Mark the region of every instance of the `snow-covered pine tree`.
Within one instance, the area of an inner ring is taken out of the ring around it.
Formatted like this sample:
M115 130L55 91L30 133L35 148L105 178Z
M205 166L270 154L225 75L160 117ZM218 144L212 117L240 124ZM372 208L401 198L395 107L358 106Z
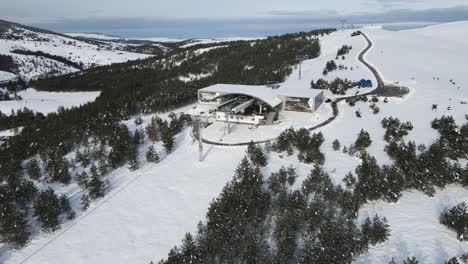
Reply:
M148 150L146 154L146 158L147 162L151 162L158 163L159 161L159 157L153 145L151 145L148 149Z
M60 214L60 203L59 199L53 190L49 188L49 189L40 193L34 204L34 214L38 220L41 224L43 229L47 231L54 231L58 229L60 225L58 218Z

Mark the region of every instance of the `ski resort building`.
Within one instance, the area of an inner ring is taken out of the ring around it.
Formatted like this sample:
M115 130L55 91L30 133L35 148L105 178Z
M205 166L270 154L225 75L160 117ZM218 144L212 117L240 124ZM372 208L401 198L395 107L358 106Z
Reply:
M312 113L316 111L324 101L323 91L315 89L309 89L302 91L290 91L280 88L276 90L265 86L229 85L231 84L218 84L198 90L198 104L208 109L210 115L218 121L259 125L265 124L266 125L271 124L277 119L280 112L284 111L307 112Z

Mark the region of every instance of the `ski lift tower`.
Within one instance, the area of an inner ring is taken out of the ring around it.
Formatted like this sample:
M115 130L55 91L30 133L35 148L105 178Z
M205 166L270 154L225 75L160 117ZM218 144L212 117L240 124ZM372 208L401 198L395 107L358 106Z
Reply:
M299 80L301 80L302 74L302 64L303 60L307 59L308 57L304 55L300 56L297 57L297 58L299 61Z
M202 162L203 160L203 143L202 130L205 122L201 116L196 116L197 131L199 144L199 161Z

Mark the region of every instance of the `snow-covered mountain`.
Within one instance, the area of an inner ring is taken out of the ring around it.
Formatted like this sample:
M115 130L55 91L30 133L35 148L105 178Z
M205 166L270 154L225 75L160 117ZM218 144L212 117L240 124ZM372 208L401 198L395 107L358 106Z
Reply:
M106 42L102 42L80 39L49 31L30 27L5 21L0 21L0 55L2 59L0 65L0 71L12 73L27 81L36 78L43 76L64 74L74 72L96 66L142 59L150 57L150 55L126 51L128 45L118 43ZM2 73L0 81L14 78L11 74Z
M203 162L198 162L199 146L192 130L188 128L176 135L174 147L170 155L161 155L161 163L145 162L144 153L154 143L145 138L139 147L138 158L142 164L136 171L121 167L108 174L109 192L106 197L91 202L88 212L80 209L80 198L83 194L76 182L64 187L57 184L45 184L40 188L51 187L58 193L68 195L77 214L76 220L64 222L62 229L49 233L37 231L31 242L23 249L14 249L6 245L0 249L0 262L9 263L146 263L164 258L169 251L187 232L196 233L198 221L204 220L210 203L220 193L246 151L246 146L205 146ZM332 122L313 131L323 133L324 143L319 148L326 158L323 167L334 186L347 187L343 179L348 172L354 172L363 161L359 156L334 150L332 142L337 138L344 147L353 145L360 130L368 131L372 142L366 151L377 159L379 164L389 166L394 162L386 151L385 132L381 122L384 117L397 117L403 121L409 121L414 127L405 139L429 146L441 136L431 125L431 121L442 116L452 116L457 124L465 124L468 117L468 79L464 61L468 44L468 21L413 30L394 32L377 27L361 29L372 41L372 46L364 57L377 71L386 84L403 85L411 91L402 98L376 98L378 102L359 101L352 105L344 101L338 101L339 113ZM357 226L377 214L388 219L390 235L385 241L369 246L368 252L354 256L354 263L389 263L392 259L401 264L407 257L415 256L423 263L443 263L448 259L468 252L468 244L457 239L455 232L440 223L439 217L442 210L468 200L468 190L457 183L436 189L431 197L414 189L403 190L397 203L380 199L366 202L361 206L355 221ZM320 57L303 61L301 67L296 67L285 81L280 84L280 88L297 91L309 91L311 82L322 78L330 82L339 77L353 80L370 79L376 84L373 74L359 59L359 54L366 49L367 41L362 37L351 37L353 31L343 31L320 37L321 51ZM319 111L304 118L298 115L290 116L291 122L257 129L232 123L232 133L226 135L224 124L213 124L203 130L203 138L215 141L221 138L224 143L246 142L277 137L286 128L310 128L333 116L332 105L324 104ZM283 167L295 167L297 174L296 183L290 188L298 191L314 166L300 161L297 156L271 151L269 155L269 164L261 170L265 178ZM138 130L143 131L151 122L153 115L148 115L123 121L133 135ZM324 75L322 69L329 60L335 60L343 68ZM344 45L351 45L352 49L346 56L338 57L336 51ZM188 105L175 111L196 115L195 105ZM119 39L102 39L102 45L119 45ZM362 91L354 88L345 92L347 97ZM336 100L339 96L325 90L326 97ZM81 38L98 39L95 35L74 35ZM157 142L156 151L163 153L162 142ZM162 119L169 120L170 113L159 113ZM84 167L77 166L72 173L84 172ZM468 160L460 158L459 163L465 168ZM224 41L207 40L203 43L215 43ZM182 41L178 46L191 45ZM72 159L76 153L71 153L67 158ZM207 52L206 48L197 52Z

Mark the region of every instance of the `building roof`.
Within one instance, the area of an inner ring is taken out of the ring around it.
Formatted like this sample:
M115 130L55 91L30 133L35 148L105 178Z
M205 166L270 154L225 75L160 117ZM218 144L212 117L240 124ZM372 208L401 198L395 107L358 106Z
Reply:
M236 85L230 84L218 84L211 86L198 90L204 92L220 93L231 94L240 94L250 96L261 100L273 107L275 107L283 102L277 97L276 91L272 89L265 86Z
M282 87L275 91L277 95L279 95L291 97L306 98L310 98L315 97L323 93L323 90L317 89L312 89L308 88L304 89L283 89Z
M283 96L305 98L311 98L317 96L324 91L317 89L285 89L279 88L278 90L274 90L265 86L242 85L228 84L218 84L198 90L204 92L218 93L231 94L241 94L253 97L261 100L273 107L275 107L283 101L277 97L279 96Z

